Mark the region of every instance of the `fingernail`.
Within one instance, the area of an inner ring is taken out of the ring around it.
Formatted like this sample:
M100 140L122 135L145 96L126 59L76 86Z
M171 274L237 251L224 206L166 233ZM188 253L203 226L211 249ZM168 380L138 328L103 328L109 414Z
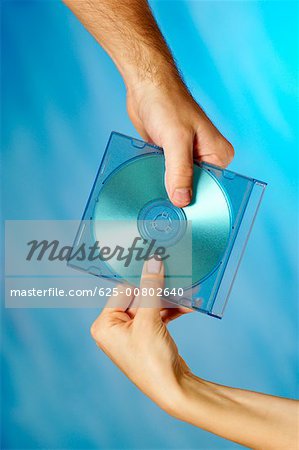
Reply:
M188 188L179 188L174 191L174 195L173 197L174 201L175 201L182 204L188 204L191 200L191 190Z
M147 261L146 269L147 273L154 274L156 274L160 272L162 265L162 261L159 259L155 259L159 257L156 256Z

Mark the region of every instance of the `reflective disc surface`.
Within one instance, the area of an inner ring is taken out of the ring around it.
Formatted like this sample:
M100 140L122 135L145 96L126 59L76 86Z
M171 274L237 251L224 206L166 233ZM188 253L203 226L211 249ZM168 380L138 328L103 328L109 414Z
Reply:
M197 284L210 274L219 264L227 245L230 233L231 225L229 202L223 190L212 174L208 170L195 165L194 171L193 203L181 210L171 206L164 185L164 156L151 154L133 159L111 174L105 182L98 198L94 211L94 235L100 246L113 245L113 235L117 244L126 248L131 245L135 237L149 232L148 227L138 226L141 217L152 221L153 216L162 218L161 227L155 225L155 237L161 232L168 232L167 220L177 224L181 221L192 221L192 285ZM187 256L182 248L176 262L172 257L166 264L166 271L178 274L185 264L184 260ZM113 259L109 261L111 268L117 273L125 278L132 272L132 264L127 269L122 262ZM181 239L185 228L180 225L172 228L173 235L169 234L169 245L173 245L174 239ZM135 271L141 273L143 262L133 261ZM109 230L106 225L103 221L109 221ZM190 246L186 251L190 251Z

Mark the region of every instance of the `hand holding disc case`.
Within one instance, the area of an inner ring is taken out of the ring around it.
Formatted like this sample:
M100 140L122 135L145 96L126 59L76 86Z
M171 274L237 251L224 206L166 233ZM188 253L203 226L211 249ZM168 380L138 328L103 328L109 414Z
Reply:
M192 272L189 285L180 286L180 294L167 297L172 302L186 306L218 318L222 317L249 235L265 189L266 183L205 163L194 162L193 198L191 204L184 208L178 208L169 201L164 185L164 168L165 164L163 150L140 140L113 132L110 137L78 231L74 246L75 251L83 242L91 244L99 241L101 246L106 245L106 228L113 222L113 233L122 241L126 241L126 236L133 236L131 231L127 233L125 221L133 223L134 234L144 239L161 239L170 250L176 242L178 255L189 255L192 266ZM69 265L95 275L120 282L125 281L127 272L122 265L99 260L95 263L85 259L84 261L70 260ZM191 222L192 247L187 245L187 229ZM171 264L180 267L178 260ZM95 225L100 222L101 226Z

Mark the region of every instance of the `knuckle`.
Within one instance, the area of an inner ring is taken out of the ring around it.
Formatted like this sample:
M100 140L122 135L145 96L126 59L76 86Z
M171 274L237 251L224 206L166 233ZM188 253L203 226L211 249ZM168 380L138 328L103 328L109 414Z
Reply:
M192 134L193 133L191 127L187 126L183 126L181 125L179 126L178 126L173 134L173 138L177 141L185 142L189 142L191 140Z
M163 147L168 148L170 147L174 149L176 145L182 144L182 143L187 145L194 140L193 139L194 132L191 126L190 126L175 122L168 125L168 130L165 134L164 138L162 141Z
M227 142L227 146L226 148L227 154L229 161L233 161L231 160L233 159L235 155L235 151L233 146L228 140Z
M147 289L151 288L155 288L153 289L160 287L163 282L163 277L161 276L155 275L151 275L147 277L143 277L142 282L142 287Z
M102 328L100 323L97 319L91 326L90 329L90 333L93 339L98 343L102 340Z
M217 151L214 155L214 159L215 159L217 165L221 166L225 166L224 167L230 163L234 157L234 153L235 154L233 145L230 142L223 138L220 142L219 140L217 147L216 145Z
M193 174L193 168L191 164L192 163L174 162L176 161L173 162L168 164L167 171L166 170L167 175L178 177L191 178L192 178Z
M213 154L211 160L212 158L212 163L216 165L216 166L223 167L226 165L226 161L223 159L222 155L217 154Z
M91 325L90 329L90 333L93 339L96 339L97 327L95 323L95 322Z

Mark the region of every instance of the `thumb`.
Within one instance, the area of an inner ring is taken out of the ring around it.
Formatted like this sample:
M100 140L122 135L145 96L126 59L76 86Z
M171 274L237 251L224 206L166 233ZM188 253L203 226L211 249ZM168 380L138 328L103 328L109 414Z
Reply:
M164 266L161 260L157 256L153 256L151 259L145 262L140 283L140 293L138 301L138 307L136 315L137 320L141 318L153 319L157 318L161 321L160 315L162 295L164 286Z
M166 190L170 199L175 206L182 207L186 206L190 203L192 196L193 166L193 136L191 132L176 132L169 135L163 144L165 159L166 170L165 177Z

